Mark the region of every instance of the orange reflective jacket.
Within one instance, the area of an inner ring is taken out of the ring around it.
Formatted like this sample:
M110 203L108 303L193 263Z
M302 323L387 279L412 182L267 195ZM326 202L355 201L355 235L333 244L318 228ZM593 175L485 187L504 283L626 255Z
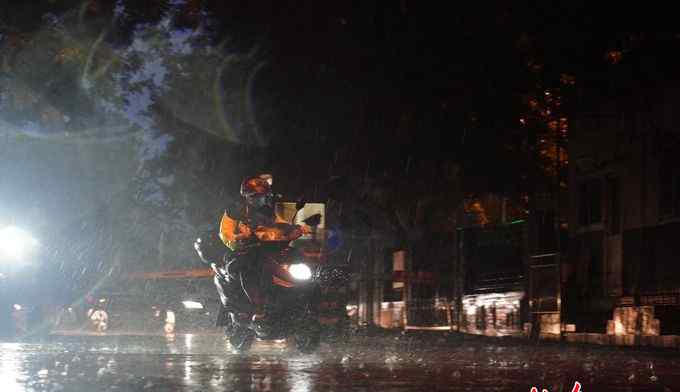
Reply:
M259 226L254 231L246 224L229 216L225 210L221 220L219 236L225 245L233 250L237 249L240 242L248 238L254 234L260 241L291 241L298 238L302 235L310 232L309 228L305 227L298 227L294 230L290 230L291 225L277 214L275 218L275 224L271 226Z
M220 238L226 246L233 250L237 249L240 240L244 240L251 236L252 232L247 225L230 217L225 210L220 223L220 230L219 234Z

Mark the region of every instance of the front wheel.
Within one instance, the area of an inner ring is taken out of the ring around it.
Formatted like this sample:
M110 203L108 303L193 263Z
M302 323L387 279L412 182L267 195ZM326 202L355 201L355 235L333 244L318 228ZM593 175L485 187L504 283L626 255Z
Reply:
M249 351L255 339L255 335L254 332L246 328L236 326L231 328L227 328L226 333L230 344L233 350L238 353L244 353Z
M244 353L248 351L255 339L255 335L253 331L237 322L233 313L230 313L225 319L226 323L225 330L225 334L233 350L237 353Z

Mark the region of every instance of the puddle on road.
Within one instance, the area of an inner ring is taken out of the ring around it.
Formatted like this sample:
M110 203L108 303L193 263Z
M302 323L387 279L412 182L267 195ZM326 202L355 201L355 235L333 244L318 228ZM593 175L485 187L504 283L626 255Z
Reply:
M56 338L48 343L0 343L0 383L3 391L161 391L249 390L254 391L385 390L463 390L528 391L533 385L553 391L568 391L575 381L581 381L585 391L657 391L676 390L680 383L680 353L652 352L567 346L492 346L476 343L453 346L434 345L428 350L422 342L362 342L346 347L323 346L318 353L310 355L299 354L282 343L257 343L252 352L244 355L231 354L223 338L218 336L194 336L178 335L173 338L141 337Z

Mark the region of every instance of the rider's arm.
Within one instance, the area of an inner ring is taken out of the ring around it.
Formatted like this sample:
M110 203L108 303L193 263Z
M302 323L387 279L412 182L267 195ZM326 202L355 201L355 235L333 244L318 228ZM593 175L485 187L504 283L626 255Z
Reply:
M295 225L294 229L289 232L288 235L288 239L290 240L294 240L304 235L311 234L312 232L311 228L309 226L305 225Z
M219 236L226 246L233 250L237 248L239 243L251 237L251 231L246 225L240 224L237 220L233 218L225 211L222 217L220 225Z

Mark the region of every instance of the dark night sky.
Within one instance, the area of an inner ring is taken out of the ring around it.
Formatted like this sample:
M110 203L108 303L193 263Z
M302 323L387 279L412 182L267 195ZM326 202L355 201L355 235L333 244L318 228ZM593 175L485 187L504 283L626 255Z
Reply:
M26 217L27 212L69 228L89 252L99 240L117 236L124 258L163 261L173 254L178 264L191 256L185 243L205 220L212 219L228 200L238 200L238 185L244 175L262 171L273 172L278 191L289 197L318 201L351 199L358 208L368 205L358 184L366 177L381 191L399 195L386 203L415 204L425 196L492 191L519 194L533 165L529 133L518 121L526 113L528 97L558 87L563 73L575 77L577 87L564 98L568 117L578 113L578 103L629 94L633 86L673 81L679 40L675 34L594 33L578 8L563 9L550 4L534 7L467 4L454 9L436 3L407 0L367 2L187 0L183 2L126 0L123 14L115 18L115 0L12 1L0 9L0 53L8 66L0 70L0 119L18 132L12 153L42 149L37 157L16 153L2 169L11 172L13 181L0 182L6 217ZM257 147L217 134L225 128L216 115L227 111L238 134L250 135L248 116L244 115L239 77L262 63L262 67L245 95L252 101L257 124L269 144ZM90 52L98 67L113 58L118 59L89 90L81 84ZM186 28L197 36L189 55L172 52L168 37ZM99 140L86 134L106 119L127 130L132 140L106 134ZM232 55L246 65L233 67L236 81L217 73L220 62ZM448 181L449 190L435 187L454 164L460 166L461 181ZM100 100L119 109L114 117L93 109ZM160 146L160 157L148 158L134 149ZM63 15L64 34L50 26L50 15ZM612 50L621 52L622 60L613 65L605 56ZM134 94L147 87L156 95L144 101ZM57 61L61 50L72 50L72 60ZM180 249L162 250L160 236ZM147 129L134 128L140 118L154 124ZM21 137L27 122L35 127L29 138ZM135 40L147 51L129 51ZM155 80L160 71L169 73L157 86ZM213 99L220 94L230 97L219 105ZM139 226L142 216L158 222ZM92 49L103 30L101 48ZM186 79L176 64L186 65ZM103 225L99 214L115 223ZM129 114L142 106L148 113ZM129 235L138 245L128 247ZM137 232L126 230L131 221ZM93 221L99 231L89 230Z
M588 32L596 17L585 17L578 5L566 7L547 5L538 7L471 4L456 7L406 0L375 2L261 1L205 1L184 1L183 11L174 18L175 27L208 27L215 45L228 38L229 50L256 54L265 64L253 86L256 115L265 135L270 139L270 148L261 152L253 167L289 175L304 166L304 175L323 178L337 165L351 166L354 173L369 170L373 176L385 171L399 172L410 159L452 160L460 163L473 178L489 177L480 188L512 176L505 145L521 143L523 136L517 120L526 109L526 94L559 85L561 73L575 75L579 88L599 88L617 78L621 80L644 80L652 70L659 73L658 54L675 48L677 40L673 34L655 35L653 39L631 40L632 34ZM85 15L92 20L110 18L115 2L102 0L83 3L74 1L29 3L16 1L0 13L0 20L11 22L25 31L39 28L43 20L34 16L49 11L58 13L86 3ZM106 38L112 46L128 45L134 30L144 23L158 21L170 6L168 1L126 2L127 16L111 29ZM624 62L614 70L603 56L610 48L624 51ZM538 74L529 72L530 61L543 66ZM634 63L625 63L637 55Z

